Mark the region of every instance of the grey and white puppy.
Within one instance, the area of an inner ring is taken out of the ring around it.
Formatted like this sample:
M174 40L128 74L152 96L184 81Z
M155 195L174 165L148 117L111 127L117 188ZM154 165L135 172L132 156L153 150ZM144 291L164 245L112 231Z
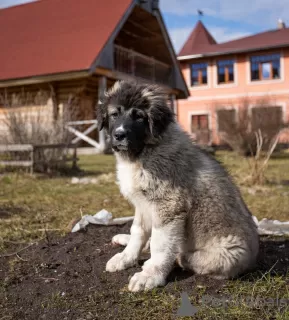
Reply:
M255 223L238 190L225 170L217 161L192 143L191 139L174 120L174 115L166 103L166 96L159 87L129 82L117 82L106 94L98 109L98 118L100 129L105 127L110 136L117 162L117 174L122 194L135 206L135 216L131 229L131 236L121 235L114 236L114 241L127 245L123 252L116 254L107 262L106 271L113 272L128 268L136 264L140 254L150 237L151 258L145 262L141 272L136 273L129 281L129 291L139 291L165 285L167 277L176 261L184 268L190 269L199 274L209 275L216 278L233 278L254 266L259 247L259 239Z

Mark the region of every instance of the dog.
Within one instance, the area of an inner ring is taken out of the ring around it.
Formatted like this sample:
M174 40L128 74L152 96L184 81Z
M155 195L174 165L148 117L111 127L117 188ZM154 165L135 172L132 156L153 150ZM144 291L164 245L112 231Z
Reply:
M151 258L144 263L142 271L134 274L129 281L128 289L133 292L148 290L166 284L166 279L176 263L185 269L192 270L195 274L206 275L219 279L234 278L254 267L259 248L259 236L252 215L243 200L239 191L226 171L217 160L193 143L189 136L177 123L173 112L167 105L167 95L159 86L133 82L120 81L115 83L98 106L97 114L99 129L105 129L110 138L112 148L116 158L118 179L121 193L135 206L135 214L129 235L116 235L112 241L126 246L124 250L111 258L106 265L106 272L114 272L126 269L137 264L140 254L150 239L150 250Z

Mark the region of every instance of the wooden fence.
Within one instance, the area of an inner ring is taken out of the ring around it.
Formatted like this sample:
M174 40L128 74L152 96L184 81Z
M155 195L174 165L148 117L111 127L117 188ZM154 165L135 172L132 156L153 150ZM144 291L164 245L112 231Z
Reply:
M68 157L64 157L58 160L53 161L60 162L72 162L72 167L76 169L78 160L77 155L77 149L75 145L57 144L44 145L16 144L14 145L0 145L0 154L9 154L9 159L0 160L0 166L9 167L22 167L29 168L32 175L33 169L36 164L40 164L46 160L35 159L35 154L41 150L46 149L73 149L73 154ZM15 160L17 154L21 154L26 153L28 154L28 160Z
M0 153L5 154L16 154L23 153L25 152L29 154L29 160L24 161L20 160L0 160L0 166L19 167L23 167L30 168L30 172L33 173L33 155L34 149L32 145L28 144L19 145L15 144L16 145L0 145Z

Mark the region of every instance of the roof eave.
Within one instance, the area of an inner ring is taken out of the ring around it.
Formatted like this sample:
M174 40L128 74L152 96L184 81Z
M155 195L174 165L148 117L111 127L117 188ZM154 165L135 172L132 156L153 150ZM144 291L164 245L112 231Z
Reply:
M58 73L54 74L50 74L35 76L28 77L24 78L20 78L10 79L0 80L0 88L4 88L16 86L30 85L43 83L56 81L60 81L76 79L82 78L90 75L91 74L89 70L81 70L79 71L74 71Z
M178 56L177 58L179 61L195 59L207 57L218 56L231 54L242 53L246 53L250 52L266 50L280 48L288 47L289 45L289 43L285 43L287 44L272 46L270 46L254 48L243 50L245 49L240 50L240 49L226 51L224 52L213 52L197 54L188 55L182 56Z
M184 60L192 59L201 58L205 56L204 54L192 54L194 55L179 56L177 58L179 61Z
M156 8L155 13L155 14L160 24L161 29L163 33L164 38L166 42L173 61L174 67L178 77L179 77L179 88L174 88L180 93L180 97L181 99L185 99L190 96L190 92L189 90L183 74L180 67L171 39L165 26L165 22L164 21L160 10ZM175 85L177 86L177 82Z

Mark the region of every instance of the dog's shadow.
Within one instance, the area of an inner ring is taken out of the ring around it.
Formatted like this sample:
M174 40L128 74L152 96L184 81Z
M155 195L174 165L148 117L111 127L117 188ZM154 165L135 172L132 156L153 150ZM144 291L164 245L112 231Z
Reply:
M194 274L192 271L184 270L180 267L177 265L175 265L173 270L170 273L167 279L168 284L170 282L172 282L181 281L189 278L193 276ZM149 255L144 256L146 257L142 256L138 263L140 267L141 266L145 263L145 261L149 259Z
M288 275L289 257L289 238L282 238L262 237L260 241L260 249L256 266L251 272L244 275L240 277L240 280L245 281L254 281L258 280L265 279L271 276L280 276L285 277Z
M237 279L243 281L256 281L259 279L263 279L269 276L284 276L284 277L288 274L289 258L289 239L282 238L262 237L260 240L260 248L257 263L254 269L250 270L249 272L238 277ZM185 280L189 278L194 277L194 273L191 271L184 270L176 265L175 267L169 275L168 278L168 283L173 282L179 282ZM147 259L143 259L139 262L141 266Z
M194 274L193 272L188 270L184 270L180 267L176 265L170 274L169 273L168 279L168 283L171 282L176 282L180 281L185 280L193 276Z

